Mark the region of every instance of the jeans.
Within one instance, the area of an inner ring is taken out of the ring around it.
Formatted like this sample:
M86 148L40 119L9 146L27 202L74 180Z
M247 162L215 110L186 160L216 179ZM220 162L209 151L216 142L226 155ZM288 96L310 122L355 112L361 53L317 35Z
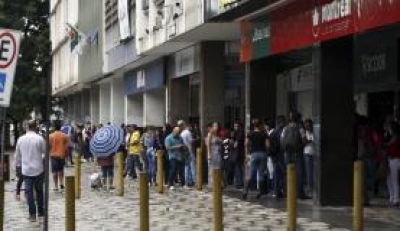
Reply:
M272 155L273 169L274 169L273 174L273 186L274 194L277 195L283 195L285 187L285 169L285 162L284 157L282 153L279 153L273 156Z
M262 186L261 188L262 183L267 183L265 182L264 181L264 174L266 169L267 161L267 154L264 152L255 152L251 154L250 160L250 164L249 177L247 185L245 189L246 193L250 188L251 187L257 185L257 178L260 187L258 187L258 188L261 193Z
M188 159L185 163L185 181L187 185L194 185L196 180L196 159L194 154L192 153L190 156L189 161Z
M169 164L169 186L173 186L178 176L179 176L182 182L181 183L182 186L185 185L184 176L184 162L176 159L170 159Z
M237 161L233 163L234 172L235 176L234 175L235 181L235 185L238 187L242 187L244 183L243 182L243 162L241 161Z
M233 175L234 169L232 161L229 159L224 159L222 162L223 176L223 180L224 186L227 186L232 184Z
M314 159L312 155L305 154L304 156L305 170L305 184L309 193L312 194L313 192L313 178L314 166L314 162L313 164Z
M127 175L129 173L130 176L133 177L137 175L136 172L137 171L143 171L143 166L140 160L140 159L139 155L135 155L129 154L127 157L127 163L125 167L125 174L123 175Z
M25 187L26 193L27 202L29 210L29 214L30 216L34 216L38 213L39 217L44 215L44 175L43 173L37 176L24 176ZM36 193L36 201L35 203L34 193L34 189Z
M400 158L391 158L393 159L389 159L389 172L388 176L387 181L390 197L390 202L393 203L398 203L400 202L399 197L399 178L400 162Z
M375 179L375 161L372 159L367 159L363 160L364 164L365 174L365 179L364 188L365 186L364 195L364 202L368 204L370 200L369 193L371 190L373 193L374 189Z
M156 161L155 150L152 148L148 148L146 152L146 154L148 166L147 173L148 171L149 182L152 184L156 183L156 174L157 166Z

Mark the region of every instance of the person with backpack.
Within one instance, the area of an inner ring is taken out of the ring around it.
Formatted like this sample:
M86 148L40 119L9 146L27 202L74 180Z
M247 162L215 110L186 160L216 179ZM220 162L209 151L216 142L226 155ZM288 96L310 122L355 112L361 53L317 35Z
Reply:
M268 152L270 149L270 142L269 138L267 134L264 130L264 127L261 121L255 119L254 124L254 131L249 134L246 140L245 145L245 150L246 156L250 161L250 165L249 176L242 196L245 200L251 187L258 185L258 192L255 199L260 199L264 192L263 191L265 182L264 177L264 173L266 169L267 160Z
M290 116L289 122L282 132L281 141L285 154L286 162L287 164L296 163L297 185L297 194L299 199L311 199L305 195L304 186L304 179L303 181L304 173L304 148L305 132L301 124L301 120L300 115L292 113Z
M285 194L284 195L285 181L285 163L284 152L283 148L281 144L281 138L283 130L286 125L286 120L285 116L277 116L275 129L270 133L270 141L271 145L270 149L270 153L273 165L273 189L274 193L273 196L277 199L283 198Z

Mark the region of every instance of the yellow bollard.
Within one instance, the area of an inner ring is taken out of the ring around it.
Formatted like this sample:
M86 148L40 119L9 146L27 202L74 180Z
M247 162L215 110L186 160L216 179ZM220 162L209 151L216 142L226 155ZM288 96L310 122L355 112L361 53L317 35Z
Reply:
M364 192L364 163L361 161L358 161L354 162L354 185L353 194L354 192L353 199L353 231L362 231L364 227L363 226L363 214Z
M140 209L139 213L140 217L140 231L149 231L149 191L148 180L148 176L146 172L140 172L139 175L139 199Z
M117 186L116 195L119 196L124 196L124 155L122 152L118 152L120 153L117 153L117 167L118 165L117 172Z
M157 192L161 194L163 193L164 183L164 176L163 171L164 173L163 160L163 152L164 151L161 150L157 151Z
M203 161L202 158L202 152L201 148L197 148L196 153L196 186L197 190L201 191L202 189L203 184L202 179L203 181L202 166Z
M296 230L297 208L297 189L296 168L296 164L292 163L287 166L287 210L288 222L287 220L288 226L288 231L294 231Z
M74 186L75 178L74 176L66 176L65 179L66 188L65 189L65 223L66 231L75 231L75 190Z
M214 231L222 231L223 229L223 212L222 191L222 176L221 169L213 169L213 199L214 219Z
M75 157L74 155L75 161L74 159L75 163L75 199L80 199L81 193L81 161L81 157L79 153L75 153Z
M0 180L0 230L3 231L4 227L4 214L5 202L4 195L5 197L4 190L4 178Z

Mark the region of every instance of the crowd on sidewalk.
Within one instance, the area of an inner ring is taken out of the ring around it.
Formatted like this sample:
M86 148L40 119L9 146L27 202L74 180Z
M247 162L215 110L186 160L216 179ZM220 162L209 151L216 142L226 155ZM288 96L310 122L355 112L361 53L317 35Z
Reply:
M187 124L181 119L173 127L166 123L161 129L150 125L143 129L134 124L121 125L125 139L119 150L125 156L124 176L136 180L138 172L146 171L150 186L156 185L157 165L157 150L163 150L164 181L171 191L178 185L185 188L193 187L196 182L196 149L202 147L207 157L209 174L208 183L212 183L211 171L216 168L221 169L223 174L222 188L233 186L243 191L243 199L247 199L250 190L258 191L255 198L259 199L270 192L274 198L285 198L286 165L290 163L296 163L297 185L297 194L299 199L310 199L313 195L314 157L316 149L313 120L309 119L302 120L300 114L292 114L287 118L279 115L274 122L267 120L253 119L247 136L241 122L235 122L231 130L229 126L222 127L218 122L208 123L206 133L201 134L198 124ZM389 115L386 120L384 126L371 126L367 117L357 116L355 127L355 160L362 160L365 165L365 204L368 205L372 192L376 195L387 185L391 205L398 206L400 201L398 177L400 165L400 127ZM74 166L72 152L82 153L82 162L97 162L102 172L92 179L94 187L100 186L107 190L114 190L114 155L94 158L90 150L90 141L97 130L104 125L95 126L89 123L83 124L61 126L61 122L55 122L49 139L50 143L51 168L53 173L54 191L62 191L64 187L64 165ZM18 139L16 150L16 165L18 180L15 198L20 199L21 184L25 181L26 195L31 221L36 220L36 212L40 219L43 215L43 195L44 167L43 158L46 148L44 137L39 134L36 122L29 122L26 134ZM36 190L36 198L32 195Z

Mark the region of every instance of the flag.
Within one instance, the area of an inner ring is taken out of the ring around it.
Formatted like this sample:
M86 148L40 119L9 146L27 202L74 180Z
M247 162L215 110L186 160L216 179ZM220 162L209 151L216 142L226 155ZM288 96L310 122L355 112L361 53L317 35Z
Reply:
M68 23L67 22L68 30L68 35L70 42L70 48L72 53L76 53L80 55L82 54L83 50L83 49L87 43L87 36L82 32L75 27Z

